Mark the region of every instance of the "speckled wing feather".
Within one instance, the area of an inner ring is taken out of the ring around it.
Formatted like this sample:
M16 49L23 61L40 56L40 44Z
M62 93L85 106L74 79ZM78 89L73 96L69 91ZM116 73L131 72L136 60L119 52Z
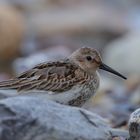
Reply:
M0 83L0 88L7 89L16 89L19 91L38 90L42 90L56 92L60 92L68 90L74 86L74 85L81 84L85 82L87 77L86 73L79 68L79 67L68 61L60 61L56 62L52 62L40 64L34 67L34 68L23 73L17 77L11 80L3 82Z

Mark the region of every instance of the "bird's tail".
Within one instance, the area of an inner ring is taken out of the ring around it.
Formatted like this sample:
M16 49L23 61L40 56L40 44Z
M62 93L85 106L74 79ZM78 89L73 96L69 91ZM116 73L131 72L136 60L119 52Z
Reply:
M11 79L9 80L0 82L0 89L16 89L18 85L18 82L20 82L16 79Z

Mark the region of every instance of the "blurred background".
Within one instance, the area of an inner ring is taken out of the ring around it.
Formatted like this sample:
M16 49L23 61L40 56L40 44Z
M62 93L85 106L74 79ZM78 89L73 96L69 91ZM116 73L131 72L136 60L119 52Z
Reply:
M111 74L101 71L101 85L96 95L83 107L99 114L108 120L113 127L122 127L127 130L127 124L128 118L131 112L140 106L140 0L64 0L0 0L0 81L6 80L32 67L37 64L45 61L56 60L66 57L79 47L88 46L96 48L102 55L104 63L112 67L128 77L127 81L121 79Z

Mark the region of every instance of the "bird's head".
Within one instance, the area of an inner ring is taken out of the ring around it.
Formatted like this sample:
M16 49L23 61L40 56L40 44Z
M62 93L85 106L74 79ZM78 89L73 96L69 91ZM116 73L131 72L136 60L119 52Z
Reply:
M69 59L71 60L79 66L85 71L91 74L93 74L97 71L95 70L101 69L107 71L116 75L124 79L126 79L126 77L125 77L118 72L113 69L112 68L108 66L103 63L100 55L95 49L87 47L82 47L84 48L81 48L77 50L73 53L72 54Z

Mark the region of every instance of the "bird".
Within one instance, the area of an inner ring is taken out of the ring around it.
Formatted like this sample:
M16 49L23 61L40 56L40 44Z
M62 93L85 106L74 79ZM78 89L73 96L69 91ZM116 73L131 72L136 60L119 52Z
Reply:
M107 71L116 75L124 79L128 79L126 77L121 74L110 67L103 63L101 57L99 53L96 49L88 47L82 47L73 52L71 55L64 59L60 60L41 63L26 71L20 74L14 78L9 80L0 82L0 89L9 90L16 90L19 96L20 95L29 95L33 96L40 95L44 98L47 98L61 104L80 107L88 100L94 95L99 87L100 81L98 70L101 69Z

